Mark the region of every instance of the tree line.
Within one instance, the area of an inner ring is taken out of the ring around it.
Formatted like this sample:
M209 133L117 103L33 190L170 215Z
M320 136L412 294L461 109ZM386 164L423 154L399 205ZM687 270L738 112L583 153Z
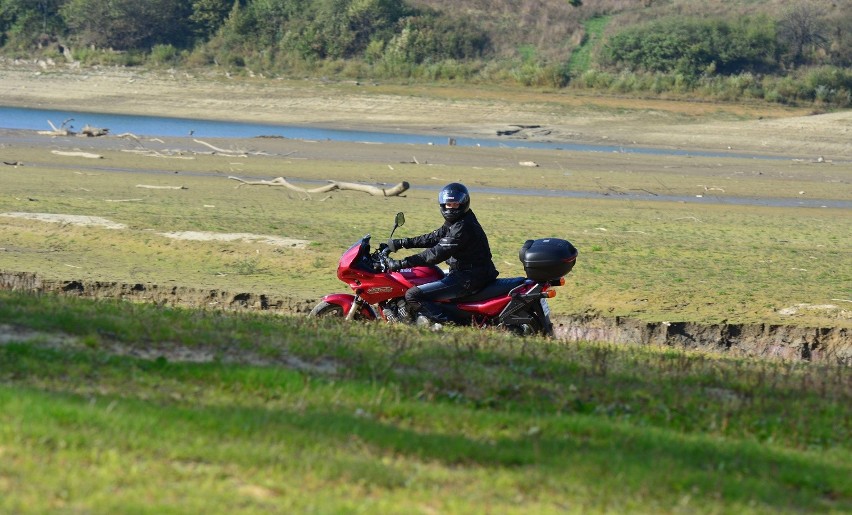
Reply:
M713 17L675 16L617 27L595 41L580 33L566 46L564 41L549 43L566 48L562 56L520 40L508 42L517 49L512 57L496 53L495 47L506 48L506 32L478 17L464 16L463 0L452 9L418 0L0 0L0 52L18 57L59 56L88 64L194 66L214 65L269 74L316 73L358 77L517 82L525 85L593 87L623 91L702 91L711 96L753 96L781 102L814 101L843 106L852 105L852 12L833 16L810 2L797 2L781 13L723 18ZM601 15L578 0L569 2L583 23ZM581 68L572 63L572 53L581 50L593 57Z

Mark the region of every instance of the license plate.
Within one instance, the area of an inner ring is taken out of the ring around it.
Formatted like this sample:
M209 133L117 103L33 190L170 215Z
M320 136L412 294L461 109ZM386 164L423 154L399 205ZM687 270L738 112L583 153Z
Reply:
M549 319L550 313L550 309L547 301L545 298L541 298L543 299L540 299L543 311L546 317Z

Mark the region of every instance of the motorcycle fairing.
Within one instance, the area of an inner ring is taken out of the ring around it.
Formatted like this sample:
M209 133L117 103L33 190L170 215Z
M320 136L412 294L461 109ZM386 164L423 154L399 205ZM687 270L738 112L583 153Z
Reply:
M404 283L406 282L413 286L417 286L440 280L444 278L446 273L437 266L420 266L412 268L403 269L394 274L398 279L400 275Z
M349 283L372 277L376 272L373 268L368 258L369 254L369 247L370 235L366 235L364 238L350 247L341 257L338 264L337 274L339 279L344 282Z

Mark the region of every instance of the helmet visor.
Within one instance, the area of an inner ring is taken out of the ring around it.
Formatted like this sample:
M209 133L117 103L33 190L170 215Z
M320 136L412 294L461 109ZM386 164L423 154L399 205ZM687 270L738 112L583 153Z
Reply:
M464 203L468 195L464 192L449 190L444 189L439 194L439 204L443 205L456 204L456 207L461 204Z
M454 201L449 201L442 204L441 203L442 208L447 209L459 209L462 203Z

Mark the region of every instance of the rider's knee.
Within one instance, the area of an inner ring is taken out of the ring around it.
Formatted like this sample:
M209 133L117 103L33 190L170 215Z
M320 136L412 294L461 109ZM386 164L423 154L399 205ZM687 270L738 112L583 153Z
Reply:
M408 289L405 294L405 300L410 303L419 303L423 298L423 292L418 287L414 286L414 287Z

